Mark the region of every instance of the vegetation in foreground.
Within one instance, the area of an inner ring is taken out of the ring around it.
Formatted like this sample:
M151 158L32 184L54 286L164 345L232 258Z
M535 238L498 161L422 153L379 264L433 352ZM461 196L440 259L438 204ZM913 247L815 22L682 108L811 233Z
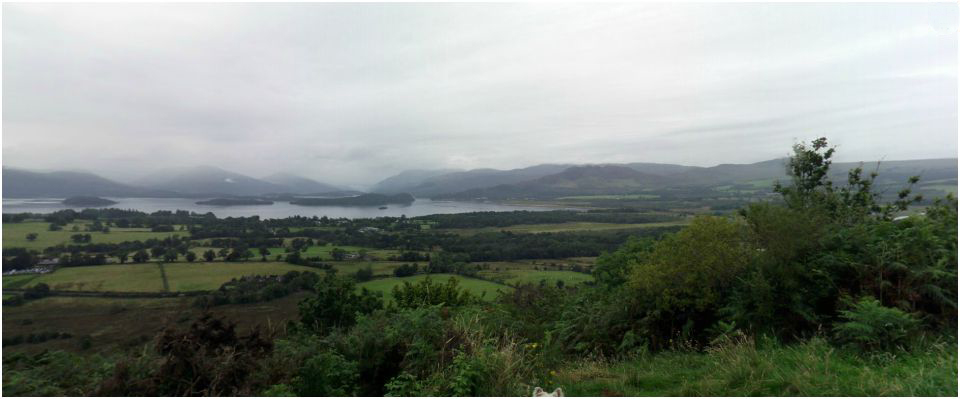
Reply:
M728 341L703 351L673 350L655 354L648 354L620 361L585 360L563 368L556 373L555 381L570 396L949 396L957 391L957 354L955 341L928 343L908 352L867 354L854 350L837 348L824 338L818 337L804 342L784 345L773 342L759 343L746 339Z
M240 330L225 319L206 314L189 323L172 324L138 350L92 355L53 352L4 356L4 394L144 395L395 396L526 396L533 386L562 387L573 395L957 395L957 202L951 195L937 201L922 214L895 221L895 216L919 200L907 187L891 203L882 204L873 188L874 176L863 176L860 169L850 171L847 185L835 185L827 179L833 151L822 138L809 147L798 145L788 167L793 182L776 188L783 202L751 204L733 217L699 216L679 232L659 238L634 239L596 260L593 285L566 286L542 284L519 285L490 303L462 289L455 280L445 283L429 279L391 289L392 301L383 301L383 294L358 287L356 277L326 272L299 306L298 319L281 328ZM496 257L496 251L450 239L443 250L472 248L478 257Z

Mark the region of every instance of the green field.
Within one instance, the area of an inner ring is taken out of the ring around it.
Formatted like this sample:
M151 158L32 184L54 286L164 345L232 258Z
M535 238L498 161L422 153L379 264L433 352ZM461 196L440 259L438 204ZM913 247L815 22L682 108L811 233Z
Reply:
M152 238L162 239L174 235L184 237L189 236L189 232L184 231L164 232L152 232L146 228L111 228L109 233L82 231L86 223L80 222L67 224L62 231L48 231L49 223L43 222L24 222L22 223L2 223L3 233L2 242L3 248L23 247L29 249L42 250L48 247L64 244L68 244L72 242L70 237L75 234L90 234L92 243L117 243L125 241L146 240ZM38 237L33 241L26 240L27 233L37 233ZM81 231L72 231L73 226L78 226Z
M3 288L23 288L46 282L53 290L74 291L158 292L165 290L158 263L140 264L110 265L59 268L53 273L38 275L20 275L3 277ZM163 265L170 291L214 290L233 278L258 274L262 275L281 274L291 271L311 271L319 273L318 269L278 262L256 262L167 263Z
M111 265L59 268L53 273L38 275L28 275L6 276L2 278L4 288L22 288L40 283L44 283L54 290L148 292L159 292L164 289L159 267L154 263L142 264Z
M627 230L660 227L678 226L688 224L688 220L677 221L633 224L602 223L592 222L571 222L551 224L538 224L518 225L503 227L490 227L466 229L438 229L438 231L448 232L463 235L471 235L481 233L493 233L503 231L508 231L518 233L539 233L558 232L581 231Z
M429 277L435 281L441 283L446 283L451 276L459 280L459 286L465 290L482 297L486 300L491 300L496 298L498 291L509 292L512 288L507 286L487 281L449 274L432 274L430 275L419 275L401 278L393 277L373 280L358 284L358 288L366 288L370 290L383 293L385 301L392 301L392 288L397 285L407 282L416 283Z
M584 273L569 271L540 270L520 269L495 271L484 270L479 272L480 275L486 278L501 280L510 285L519 285L529 283L538 284L542 281L548 285L556 285L557 281L562 280L566 286L571 286L593 280L592 275Z
M335 262L331 263L340 275L347 275L355 273L359 270L368 267L372 269L374 275L381 276L381 275L392 276L395 268L405 263L410 264L418 262L402 262L380 261L345 261L341 262ZM427 264L427 262L419 262L418 265L423 266Z
M319 269L279 262L224 262L166 263L164 267L168 282L170 291L216 290L224 283L234 278L251 275L278 275L293 271L307 271L321 273Z

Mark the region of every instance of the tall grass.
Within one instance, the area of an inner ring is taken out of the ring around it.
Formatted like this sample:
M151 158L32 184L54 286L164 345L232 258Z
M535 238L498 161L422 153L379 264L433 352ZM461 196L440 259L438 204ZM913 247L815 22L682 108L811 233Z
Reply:
M942 342L926 344L923 348L905 352L866 354L838 349L819 337L800 344L785 346L777 344L758 344L749 339L742 338L729 341L705 352L672 351L615 362L585 361L558 372L557 381L570 396L624 395L632 396L957 396L957 348L954 344Z

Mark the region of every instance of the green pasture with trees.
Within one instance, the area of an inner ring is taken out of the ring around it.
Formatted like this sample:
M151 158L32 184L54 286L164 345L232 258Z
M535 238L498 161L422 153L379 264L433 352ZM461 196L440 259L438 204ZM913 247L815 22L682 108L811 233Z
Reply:
M919 177L904 181L902 190L882 198L875 185L878 176L855 167L839 184L828 179L835 150L823 138L795 146L787 165L789 180L773 184L775 197L720 212L712 210L688 218L685 224L641 229L541 232L484 231L469 235L444 233L442 229L484 229L559 223L664 223L686 218L631 208L535 215L515 212L356 220L213 218L185 213L141 214L110 210L88 212L82 220L128 218L144 225L190 225L188 238L108 245L93 241L46 252L4 247L4 270L22 271L35 258L66 250L74 263L96 263L119 251L146 251L148 256L182 255L197 246L219 248L213 263L177 262L61 267L53 273L4 276L4 287L27 287L20 301L4 298L4 395L200 396L528 396L534 387L563 388L568 395L617 396L672 395L749 396L957 396L957 199L951 195L921 204ZM113 287L113 279L134 285L133 280L212 290L197 298L117 299L58 297L41 288L70 283ZM303 245L323 247L378 249L404 259L389 261L341 261L298 251L280 261L259 261L258 248L286 248ZM65 213L43 217L63 221L80 215ZM83 273L110 267L113 273Z
M190 235L186 232L175 230L171 232L154 232L147 228L129 228L107 227L107 233L102 230L93 231L89 230L93 223L85 221L79 221L61 226L57 226L58 230L50 231L50 223L38 222L3 223L3 248L21 247L34 250L40 250L60 244L68 244L76 242L72 237L78 234L83 235L89 234L91 238L89 242L100 243L118 243L126 241L142 241L153 238L162 239L177 234L183 236Z

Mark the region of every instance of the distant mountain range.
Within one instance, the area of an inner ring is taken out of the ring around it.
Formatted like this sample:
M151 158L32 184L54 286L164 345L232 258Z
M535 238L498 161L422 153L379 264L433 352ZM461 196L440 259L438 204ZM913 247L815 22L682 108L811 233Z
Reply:
M666 177L640 172L630 167L619 165L587 165L568 167L560 172L513 184L502 184L487 188L476 188L458 192L438 195L434 198L443 199L503 199L528 197L549 198L578 195L609 194L629 194L648 188L664 186L668 181Z
M700 167L670 164L642 163L592 165L539 165L522 169L504 170L482 169L434 174L427 178L406 180L406 185L392 185L390 190L380 190L385 193L406 192L438 199L459 199L553 198L562 196L641 193L646 191L674 187L717 187L731 185L745 185L772 186L774 180L785 180L787 158L781 158L750 164L723 164L711 167ZM956 186L957 172L957 158L897 161L885 161L880 163L877 185L905 185L909 176L918 175L922 177L921 183L941 181L945 184ZM845 181L849 170L862 165L854 162L832 164L831 179L840 182ZM863 167L865 176L876 168L876 162L864 162ZM374 192L382 186L374 185Z
M19 169L4 167L2 171L3 198L63 198L75 196L132 197L170 197L176 193L127 185L110 180L91 173L62 171L54 172L36 172Z
M571 196L617 194L637 194L671 188L740 186L771 187L774 180L786 178L786 158L748 164L723 164L711 167L699 167L673 164L639 163L589 165L545 164L510 170L485 169L463 170L442 169L434 170L408 170L387 178L373 186L369 192L384 194L408 193L421 198L469 200L476 199L551 198ZM3 197L8 198L59 198L76 196L125 197L265 197L276 200L290 200L296 196L329 197L355 196L361 193L287 173L278 173L260 179L210 166L170 169L154 173L130 184L118 183L91 173L79 172L37 172L5 167L3 171ZM921 185L957 186L957 158L881 162L877 185L903 186L910 175L921 175ZM834 163L830 177L839 182L845 181L849 170L861 164L857 163ZM877 167L874 163L863 163L866 175Z
M416 170L407 170L393 176L387 178L375 184L369 191L379 193L392 193L411 192L410 188L424 183L434 177L459 172L463 170L453 169L421 170Z
M283 192L295 194L315 194L328 193L340 191L344 191L344 188L320 182L300 176L288 173L276 173L261 179L264 181L284 188Z
M90 173L80 172L36 172L3 167L3 198L27 198L48 197L53 198L77 196L122 197L191 197L256 196L270 194L314 194L319 195L330 192L345 192L342 188L291 174L279 173L260 179L210 166L169 169L151 174L131 184L120 183Z
M419 197L430 197L479 188L518 183L562 172L573 165L562 165L544 164L525 168L508 170L484 169L477 169L466 171L455 171L431 174L418 171L420 175L425 177L421 179L412 178L411 174L405 172L376 184L370 191L384 193L398 193L407 192ZM398 184L400 175L407 184ZM387 185L390 189L384 189Z
M151 174L134 182L137 186L154 188L188 194L214 194L218 196L246 196L281 192L285 189L279 185L247 176L210 166L200 166L189 168L174 168L162 170Z

